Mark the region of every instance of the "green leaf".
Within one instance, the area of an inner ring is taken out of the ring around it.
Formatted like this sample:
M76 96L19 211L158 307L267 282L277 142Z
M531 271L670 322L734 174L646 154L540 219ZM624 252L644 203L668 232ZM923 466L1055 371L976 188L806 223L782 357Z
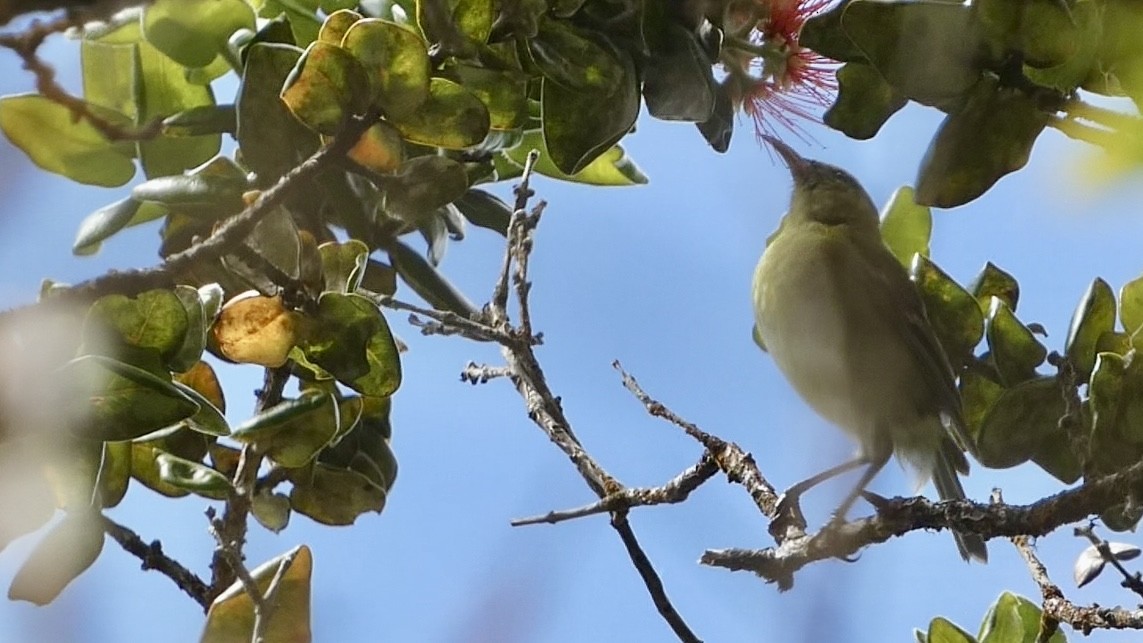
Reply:
M415 292L430 305L439 310L451 311L469 318L479 310L442 275L418 253L397 239L387 248L390 258L390 262L404 282Z
M1039 377L1021 383L1004 391L983 419L977 441L977 458L983 466L994 468L1006 468L1018 465L1030 459L1046 437L1054 433L1058 426L1058 420L1065 414L1065 406L1056 377Z
M146 42L136 44L138 54L134 62L134 93L137 110L136 119L141 124L162 119L195 107L214 105L215 101L210 86L197 85L188 81L183 67ZM136 151L147 178L180 174L187 169L198 166L218 154L221 146L221 135L214 134L194 137L173 137L163 136L137 142Z
M1101 279L1097 278L1091 284L1073 314L1064 346L1065 355L1071 362L1080 381L1086 380L1094 367L1096 356L1096 348L1099 338L1106 332L1113 330L1116 316L1116 302L1115 297L1109 285Z
M364 112L370 100L370 82L364 68L352 54L339 46L316 40L307 48L286 80L281 93L282 100L298 119L317 132L328 135L334 135L348 116Z
M364 275L361 279L360 287L371 292L389 295L396 294L396 272L394 268L378 260L368 259L365 265Z
M947 208L962 205L980 196L1005 175L1021 168L1027 163L1033 144L1051 117L1036 104L1035 100L1022 90L998 86L998 81L985 77L973 90L964 108L947 116L934 137L921 164L917 181L917 201L923 204Z
M362 242L355 239L351 239L345 242L327 242L317 248L320 253L325 291L344 293L351 293L357 290L364 275L365 264L370 253L368 246Z
M1051 0L1031 0L1019 3L1011 3L1000 0L983 0L975 5L977 20L991 41L992 46L1000 52L1019 51L1027 64L1034 68L1058 65L1078 56L1080 48L1080 15L1087 12L1082 8L1090 3L1075 3L1074 7ZM1091 60L1089 56L1086 61L1090 66Z
M321 26L317 41L340 46L348 29L355 23L363 18L361 14L346 7L329 14ZM352 4L356 6L356 2Z
M394 123L405 139L413 143L450 149L463 149L480 143L488 134L490 127L490 117L488 109L477 95L455 82L442 78L432 78L428 97L421 103L418 109L395 119Z
M1026 55L1024 73L1034 83L1066 93L1074 91L1100 66L1097 60L1104 30L1101 19L1105 14L1101 7L1093 2L1079 2L1070 7L1054 0L1040 0L1026 3L1026 10L1044 18L1051 14L1049 21L1057 23L1051 27L1041 22L1039 30L1028 30L1022 50Z
M733 81L729 77L718 84L715 96L715 103L713 111L709 119L700 123L696 123L697 128L708 143L715 151L722 153L727 151L733 132L736 109L730 95L730 86Z
M248 187L244 173L231 161L223 157L218 157L190 174L159 177L136 185L132 191L132 198L141 201L154 202L176 209L182 213L209 220L218 220L241 209L244 205L243 194Z
M496 231L506 238L508 227L512 213L512 208L497 197L485 191L477 189L470 189L457 199L453 203L468 221L474 225Z
M827 126L842 132L851 138L862 140L873 138L887 120L908 102L907 98L894 89L872 65L864 62L849 62L840 67L836 73L838 85L837 99L821 118Z
M105 206L88 215L81 223L72 249L73 254L79 255L90 254L98 250L101 242L127 226L136 215L142 203L132 198L128 197Z
M188 315L178 296L170 290L157 289L144 292L132 298L116 294L104 296L97 300L89 310L85 324L85 336L98 343L100 331L109 330L114 333L113 340L129 346L153 350L167 360L175 356L182 346L188 330Z
M230 434L229 426L221 410L210 400L194 388L178 381L174 381L175 386L183 393L199 405L199 410L181 424L188 429L206 435L223 437Z
M983 316L975 298L924 255L915 255L910 268L910 277L916 284L933 330L955 370L971 358L972 352L983 336L985 326Z
M398 168L405 160L405 146L400 131L387 122L379 121L370 127L359 139L347 155L349 159L367 169L383 174L391 172Z
M1027 327L1021 323L1001 299L994 297L991 301L989 312L986 318L986 329L985 334L991 357L1001 377L1002 383L1009 387L1034 377L1036 368L1045 361L1047 350Z
M68 108L37 94L0 97L0 128L12 144L19 148L41 169L61 175L81 183L109 187L122 186L134 176L133 150L129 146L107 140L101 132L84 119L76 121ZM88 105L88 109L119 127L130 127L130 121L120 114Z
M987 262L973 282L970 289L980 305L982 310L987 313L991 305L991 301L993 297L1000 299L1012 312L1016 311L1019 298L1019 284L1013 276L990 262Z
M430 90L430 63L425 42L417 33L405 26L383 20L367 18L357 22L350 27L342 42L342 46L361 62L367 73L373 88L374 101L382 107L388 117L400 118L409 116L428 99Z
M821 12L806 19L798 39L800 45L831 59L844 62L859 61L865 60L865 56L842 28L842 17L845 10L853 0L845 0L827 11Z
M339 412L338 407L331 395L323 391L307 393L295 400L287 400L261 413L237 428L232 435L235 440L254 445L256 449L278 465L288 468L303 467L335 437L339 426Z
M1002 593L995 603L991 606L982 624L978 637L981 643L1031 643L1036 642L1040 627L1040 608L1026 598L1006 591ZM1048 639L1049 643L1064 643L1063 633L1058 632Z
M703 123L711 117L714 111L718 86L712 72L712 62L696 38L694 32L673 21L667 27L661 42L663 48L653 52L643 71L643 96L648 111L653 117L664 120L679 120Z
M603 186L626 186L647 184L647 177L621 146L616 145L604 152L575 174L567 174L556 166L547 150L542 134L538 132L528 132L517 146L503 152L501 156L517 167L522 168L528 153L533 149L539 150L540 154L534 168L537 173L566 181Z
M930 623L927 639L927 643L977 643L976 639L953 623L942 617L936 617Z
M264 640L289 643L309 643L312 639L310 622L311 606L311 583L313 563L312 555L308 547L302 545L251 570L251 575L260 592L265 595L276 576L280 578L275 596L275 608L263 625ZM214 599L208 611L204 628L198 643L248 643L253 637L255 620L254 603L239 580Z
M90 39L83 40L80 47L84 99L91 104L100 106L117 112L129 120L134 120L138 113L135 91L136 79L134 72L137 53L136 42L140 39L138 22L127 28L120 28L120 32L132 29L136 35L129 43L115 43L95 41Z
M256 9L259 17L282 20L282 26L287 27L293 44L304 47L317 39L321 24L320 20L317 14L318 3L313 0L257 0L261 7Z
M543 80L541 86L541 108L544 143L550 158L561 172L573 175L587 168L589 164L614 146L634 125L639 112L640 98L635 68L629 56L621 51L596 73L614 81L600 84L589 84L579 89L569 89L548 77ZM607 105L608 109L598 109L599 105Z
M165 136L178 137L184 137L226 133L234 135L237 125L237 114L235 105L201 105L174 114L164 119L162 123L162 131Z
M196 365L207 345L207 333L209 325L213 322L213 315L208 319L201 291L187 285L179 285L175 287L174 293L183 307L186 314L186 327L181 344L171 357L169 365L173 372L184 372Z
M468 188L468 179L463 164L444 156L428 155L407 160L393 175L384 177L381 183L384 190L384 207L387 212L413 224L418 224L437 209L462 196Z
M533 62L547 81L551 81L571 93L580 90L588 93L611 94L621 85L630 80L620 76L623 72L612 51L596 42L596 35L576 27L569 22L545 16L538 22L539 32L535 38L528 39L527 46Z
M1124 331L1131 336L1132 344L1138 344L1143 345L1143 333L1139 333L1143 325L1143 276L1123 285L1119 293L1119 314Z
M85 438L108 441L129 440L177 423L192 416L200 410L198 404L172 383L164 380L143 369L104 356L88 355L73 359L63 370L64 384L69 395L69 401L84 420L76 423L75 430Z
M896 190L882 210L880 227L882 239L899 261L906 267L910 265L915 254L929 256L929 245L932 229L932 218L930 209L915 202L913 189L909 186L902 186Z
M326 292L319 298L316 316L317 331L301 342L301 347L307 359L329 372L343 384L365 395L383 397L391 394L400 386L401 366L398 351L383 315L373 303L359 295Z
M489 127L494 130L512 130L523 126L527 119L527 77L521 72L496 70L460 63L445 65L444 70L450 78L471 92L486 106L489 116Z
M987 371L983 364L973 361L959 376L958 385L962 401L963 414L970 434L976 443L984 419L1005 391L1004 386L994 379L991 373Z
M251 500L251 513L262 526L275 533L279 533L288 526L291 510L289 498L285 494L271 492L266 490L260 490L255 492Z
M98 493L98 505L105 509L117 506L125 495L128 488L131 476L131 442L103 442L102 447L102 455L96 481L96 489Z
M244 161L258 176L260 184L269 185L315 152L320 144L318 135L297 120L279 96L282 86L301 55L301 50L288 44L256 43L247 50L245 65L236 103L237 113L237 129L236 136Z
M95 562L102 550L104 539L102 526L97 513L86 511L74 511L66 514L63 520L53 527L35 547L29 557L20 568L12 582L8 595L10 600L25 600L41 606L52 602L66 586Z
M167 453L159 453L156 457L160 479L167 484L216 500L226 500L233 491L233 487L227 478L217 471L205 465L178 457Z
M315 463L310 477L304 481L295 481L290 493L290 500L293 510L303 514L320 523L333 526L352 525L360 514L370 511L380 513L384 507L387 494L385 489L362 474L351 470L335 468L321 463Z
M914 2L882 2L874 0L856 0L846 5L840 21L843 30L873 67L901 94L923 104L941 106L959 98L977 82L981 71L978 60L981 40L970 6L937 0L921 0Z
M237 30L255 28L255 16L249 5L241 0L157 0L144 10L142 25L146 39L164 54L185 67L203 67L211 63L217 54L224 49L229 38Z
M316 410L320 409L328 403L330 395L322 390L305 394L295 399L288 399L262 411L235 428L232 434L235 440L250 443L255 441L262 437L271 435L283 426L302 418Z

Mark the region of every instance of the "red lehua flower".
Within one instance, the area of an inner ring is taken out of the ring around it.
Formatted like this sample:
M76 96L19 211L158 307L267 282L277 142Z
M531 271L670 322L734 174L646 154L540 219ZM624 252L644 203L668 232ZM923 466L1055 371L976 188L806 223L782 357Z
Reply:
M836 63L800 45L798 38L805 21L829 5L834 0L758 0L769 3L767 17L759 21L750 34L750 39L754 44L771 49L776 55L772 57L756 57L751 64L751 74L756 80L744 94L743 111L754 120L756 136L775 134L772 123L778 123L804 139L805 132L798 120L818 120L817 112L822 107L829 105L837 88L835 75Z

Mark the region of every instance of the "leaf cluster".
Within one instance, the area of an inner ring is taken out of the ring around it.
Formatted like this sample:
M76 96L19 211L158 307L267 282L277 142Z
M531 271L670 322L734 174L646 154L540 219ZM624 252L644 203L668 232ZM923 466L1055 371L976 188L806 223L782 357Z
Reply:
M837 73L839 96L823 117L826 124L856 139L873 138L888 118L910 101L940 109L947 115L930 142L916 179L918 202L948 208L976 199L1003 176L1024 166L1038 136L1079 90L1110 96L1126 96L1143 105L1143 45L1137 36L1143 28L1143 10L1131 0L1031 0L1024 2L981 0L969 4L935 0L900 1L848 0L807 21L800 37L801 44L843 63Z

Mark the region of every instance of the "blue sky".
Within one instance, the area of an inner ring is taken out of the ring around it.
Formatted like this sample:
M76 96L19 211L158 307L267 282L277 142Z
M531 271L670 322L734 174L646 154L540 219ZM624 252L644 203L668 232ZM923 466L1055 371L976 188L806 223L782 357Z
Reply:
M772 484L785 486L849 457L854 445L805 407L751 340L750 278L764 241L785 208L790 179L742 126L728 155L713 154L692 126L643 119L625 145L652 180L645 188L592 189L539 178L533 187L549 204L533 254L533 315L546 343L537 353L583 444L606 469L627 485L658 485L698 460L700 448L670 425L651 419L622 387L610 364L618 358L651 394L702 428L749 449ZM394 444L401 470L384 514L363 516L353 528L326 528L299 516L278 536L253 526L248 556L253 565L305 542L314 551L313 620L316 641L536 642L673 640L603 515L553 526L509 527L510 519L585 504L594 498L567 460L527 418L521 401L506 382L461 385L458 374L469 360L496 364L496 350L456 338L422 337L397 314L389 314L391 326L410 346L393 412ZM867 550L856 563L825 561L799 572L794 589L784 594L746 574L704 568L695 562L705 548L768 546L766 524L741 488L715 478L682 505L635 510L630 519L682 617L707 641L910 641L911 629L943 614L974 633L989 604L1006 588L1036 599L1037 591L1011 544L993 540L988 566L961 563L948 534L916 533ZM1079 178L1096 154L1090 147L1046 130L1028 166L967 207L936 212L932 257L964 284L990 259L1021 280L1020 319L1046 325L1049 348L1061 348L1072 310L1094 276L1117 288L1143 271L1141 256L1143 184L1137 174L1094 188ZM74 282L109 269L153 264L157 227L153 224L117 236L93 259L70 256L71 239L82 216L128 191L85 187L36 171L19 151L0 140L0 309L31 301L43 277ZM199 609L169 582L108 542L99 561L47 608L0 601L0 641L195 641L202 625ZM897 186L910 183L941 114L910 105L869 142L855 142L819 126L809 126L817 144L792 143L805 155L847 167L882 204ZM135 484L111 515L204 575L211 547L201 498L164 499ZM473 228L466 240L450 247L442 269L476 302L487 299L502 253L501 238ZM1076 602L1132 603L1110 575L1079 591L1071 585L1071 562L1084 545L1065 528L1038 543L1053 578ZM999 486L1010 502L1028 502L1061 488L1032 465L1002 472L976 466L965 487L978 500ZM245 420L261 373L256 366L223 369L231 421ZM804 501L812 522L820 524L847 489L847 481L812 492ZM0 94L28 91L33 83L6 50L0 54ZM7 585L37 537L31 535L0 553L0 585ZM913 485L899 467L889 466L872 487L885 495L907 494ZM72 83L77 53L69 43L54 40L47 51ZM1128 641L1133 635L1097 633L1092 641Z

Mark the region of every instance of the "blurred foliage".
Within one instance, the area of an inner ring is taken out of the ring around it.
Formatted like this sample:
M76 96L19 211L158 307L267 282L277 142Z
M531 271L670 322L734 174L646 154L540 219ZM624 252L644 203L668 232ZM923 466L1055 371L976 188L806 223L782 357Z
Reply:
M976 199L1004 175L1023 167L1038 136L1050 123L1069 135L1102 145L1115 153L1113 164L1138 163L1143 135L1138 118L1089 108L1077 99L1080 90L1106 96L1127 96L1139 107L1143 105L1143 4L1130 0L977 0L969 4L940 0L844 0L827 11L808 19L800 36L800 44L843 64L837 71L839 94L824 119L826 124L856 139L872 138L889 117L910 101L940 109L947 115L932 140L915 179L919 203L949 208ZM1094 121L1096 128L1080 121Z

